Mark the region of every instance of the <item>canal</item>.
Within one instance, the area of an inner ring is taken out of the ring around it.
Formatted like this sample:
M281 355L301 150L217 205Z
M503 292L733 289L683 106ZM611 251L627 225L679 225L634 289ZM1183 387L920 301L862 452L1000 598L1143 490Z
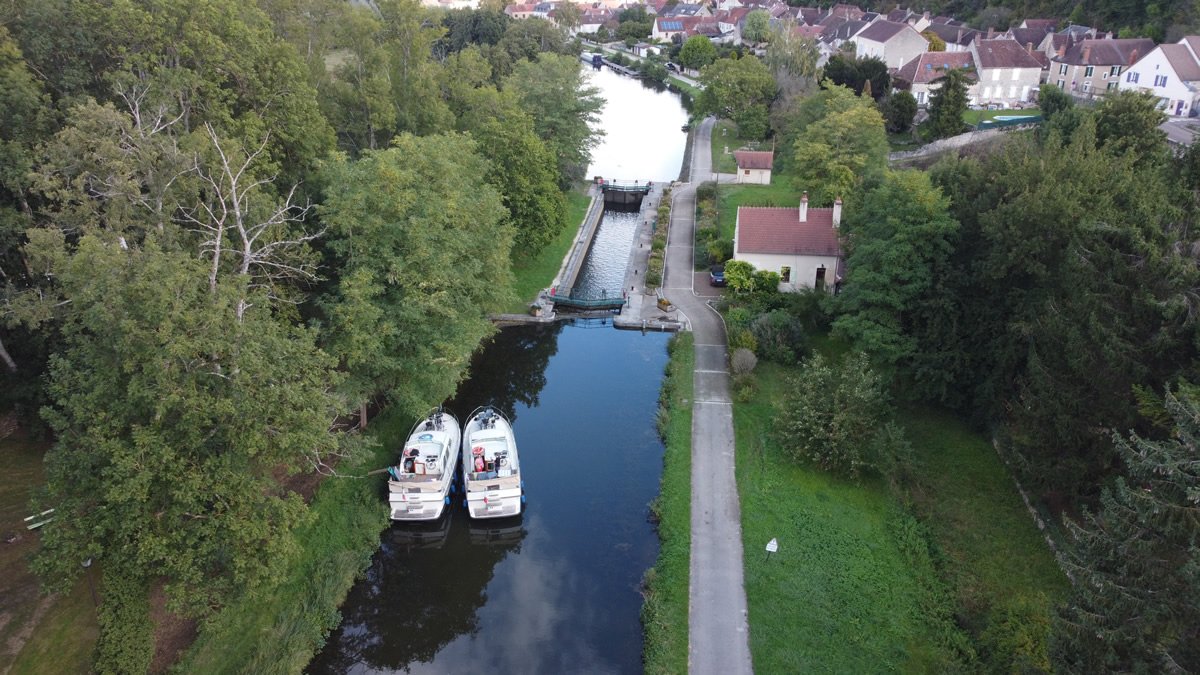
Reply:
M657 493L663 449L655 427L658 393L667 358L665 334L618 331L601 322L506 327L474 357L470 375L448 406L462 421L478 404L494 403L513 420L529 500L519 519L471 522L458 502L443 520L423 527L397 523L383 533L380 548L341 608L342 621L306 672L313 673L563 673L635 673L641 671L640 580L657 555L658 542L648 518L649 504ZM590 76L608 102L604 112L606 135L592 172L602 171L599 158L617 156L608 146L624 147L629 156L621 160L633 170L635 157L646 157L646 180L672 180L678 172L686 136L679 130L685 116L676 96L643 88L638 82L604 71ZM624 271L633 231L626 239L614 235L598 241L592 252ZM643 126L624 123L632 109L639 120L678 118L671 133L645 139ZM675 157L673 170L660 165L662 156Z

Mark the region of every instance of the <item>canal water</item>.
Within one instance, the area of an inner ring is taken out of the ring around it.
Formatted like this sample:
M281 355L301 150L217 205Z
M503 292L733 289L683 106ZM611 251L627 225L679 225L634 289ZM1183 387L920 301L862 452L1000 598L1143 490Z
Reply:
M601 125L606 133L598 147L593 150L593 160L588 173L589 177L600 176L610 180L668 182L678 179L686 146L686 134L681 127L689 120L678 96L664 88L653 87L605 68L599 71L585 67L589 82L600 89L607 100L601 115ZM590 298L619 295L623 289L630 251L641 217L637 210L628 211L609 206L605 213L571 294L575 297Z
M663 448L656 431L657 398L667 358L665 334L614 330L609 323L583 322L506 327L474 357L471 373L447 407L463 421L476 406L491 403L505 412L514 424L528 498L525 513L517 519L470 521L459 501L440 522L427 525L393 524L385 533L370 566L340 609L343 619L307 673L636 673L641 671L640 582L657 555L658 541L647 515L661 476ZM675 163L636 174L650 180L672 180L679 171L685 137L676 124L671 134L641 140L642 127L607 121L626 118L632 108L644 119L680 118L679 98L642 88L638 82L605 71L591 76L607 100L605 148L620 147L631 157L649 157L647 167L670 155ZM620 271L614 288L621 289L635 221L618 214L593 248L598 288Z

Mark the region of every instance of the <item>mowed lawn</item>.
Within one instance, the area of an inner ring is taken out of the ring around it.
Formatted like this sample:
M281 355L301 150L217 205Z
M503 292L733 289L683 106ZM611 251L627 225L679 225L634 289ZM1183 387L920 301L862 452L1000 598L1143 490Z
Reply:
M31 491L44 482L43 457L49 444L10 437L0 441L0 526L0 535L19 537L11 543L0 544L0 636L0 672L39 674L88 672L98 629L90 592L84 579L80 579L70 592L54 596L42 596L37 580L28 567L27 557L37 550L38 535L25 529L24 517L28 516Z
M955 661L942 625L930 618L950 613L929 558L907 555L894 533L904 526L905 515L878 480L844 480L789 459L769 437L770 420L776 413L775 402L784 395L787 369L762 362L756 371L758 390L752 401L734 405L738 481L741 503L752 654L756 673L938 671ZM772 537L778 540L779 552L768 557L764 547Z
M711 136L712 166L714 172L732 174L736 172L737 168L733 152L743 148L754 150L768 150L772 149L772 143L760 140L747 140L742 138L735 123L726 119L720 119L714 125Z
M721 238L732 239L736 222L737 206L746 206L798 207L802 192L794 186L792 178L773 172L771 185L750 185L722 184L718 186L718 223Z
M566 223L563 228L555 238L534 256L517 256L513 265L516 299L508 309L509 313L526 313L531 302L537 298L538 292L550 285L558 272L567 253L571 248L591 201L590 197L580 187L566 192L568 207Z

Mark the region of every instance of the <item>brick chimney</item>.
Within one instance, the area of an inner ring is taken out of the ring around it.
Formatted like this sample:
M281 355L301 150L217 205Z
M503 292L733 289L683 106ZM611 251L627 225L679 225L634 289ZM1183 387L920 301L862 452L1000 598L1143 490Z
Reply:
M1064 40L1062 44L1058 47L1057 52L1057 56L1060 58L1064 58L1067 47L1067 41Z
M801 197L799 209L799 222L807 222L808 198L806 190Z
M961 45L963 40L964 30L963 28L959 28L957 34L956 44Z
M842 207L843 203L841 197L837 197L832 208L832 224L834 228L838 228L840 224ZM805 205L801 208L806 208L806 202L801 202Z
M1083 48L1082 55L1082 60L1084 65L1089 65L1089 62L1091 50L1091 44L1085 44Z
M1034 52L1034 47L1032 42L1027 42L1026 45L1026 52L1032 55Z
M1135 47L1131 52L1129 61L1129 65L1131 66L1136 63L1139 57L1139 50Z

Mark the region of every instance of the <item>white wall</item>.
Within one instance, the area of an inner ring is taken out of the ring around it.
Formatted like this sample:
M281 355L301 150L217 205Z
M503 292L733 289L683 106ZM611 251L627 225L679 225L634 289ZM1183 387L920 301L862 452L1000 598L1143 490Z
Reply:
M756 270L765 270L780 273L785 266L791 268L790 283L780 283L779 290L783 292L795 292L802 289L813 288L818 267L825 266L826 289L832 293L836 278L837 258L832 256L787 255L735 253L735 259L745 261L753 265Z
M759 184L765 185L770 184L771 174L771 169L738 169L736 179L736 183Z
M1170 116L1188 117L1196 102L1196 98L1174 71L1161 49L1156 48L1120 75L1118 89L1148 92L1165 101L1164 112ZM1166 86L1154 86L1155 77L1164 75L1168 77ZM1130 73L1136 74L1137 82L1130 82ZM1183 101L1182 111L1179 108L1178 101Z

